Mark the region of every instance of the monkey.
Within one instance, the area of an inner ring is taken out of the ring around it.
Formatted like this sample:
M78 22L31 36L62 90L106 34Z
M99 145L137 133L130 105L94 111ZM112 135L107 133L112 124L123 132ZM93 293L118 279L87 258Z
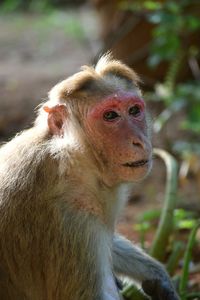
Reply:
M115 280L116 275L127 276L141 284L144 291L154 299L179 300L167 273L161 264L115 232L115 225L118 217L127 200L130 188L134 182L142 180L150 171L152 164L152 148L145 102L139 87L139 79L135 72L121 62L113 59L110 55L103 55L95 66L84 66L81 70L54 86L49 93L48 100L38 108L38 114L33 126L16 135L13 139L1 146L0 151L0 300L117 300L121 299Z

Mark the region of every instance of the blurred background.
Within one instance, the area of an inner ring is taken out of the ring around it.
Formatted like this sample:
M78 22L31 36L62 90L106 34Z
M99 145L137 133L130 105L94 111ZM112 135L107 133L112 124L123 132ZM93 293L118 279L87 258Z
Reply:
M179 239L186 245L189 233L196 221L200 216L200 0L139 1L135 0L40 0L0 0L0 142L7 141L22 129L28 128L35 117L34 110L40 102L46 99L48 91L59 81L79 70L80 66L84 64L94 64L100 55L111 49L114 57L122 60L135 70L140 76L142 80L141 88L152 116L152 136L154 146L163 148L173 155L178 163L178 185L176 207L174 211L176 234L173 234L173 239ZM164 164L161 160L155 159L154 167L150 176L143 182L135 185L127 207L119 222L118 229L130 239L142 244L147 250L152 241L154 234L163 205L166 181L166 172ZM197 230L196 241L190 267L198 271L191 271L189 284L192 289L200 291L200 232ZM178 271L181 267L181 258L177 266Z

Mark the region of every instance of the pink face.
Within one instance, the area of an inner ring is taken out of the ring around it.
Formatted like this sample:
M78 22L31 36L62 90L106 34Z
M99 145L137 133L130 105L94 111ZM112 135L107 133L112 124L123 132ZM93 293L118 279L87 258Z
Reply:
M119 91L104 99L90 108L86 121L86 129L94 148L101 158L104 164L104 167L107 179L113 184L123 182L137 181L146 175L151 166L151 160L152 150L151 143L148 136L147 129L147 125L145 113L145 105L144 101L133 93Z

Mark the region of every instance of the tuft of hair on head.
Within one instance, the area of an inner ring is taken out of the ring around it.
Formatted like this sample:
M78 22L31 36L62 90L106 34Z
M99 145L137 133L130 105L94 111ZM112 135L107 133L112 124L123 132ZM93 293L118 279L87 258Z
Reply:
M106 53L101 56L100 57L97 62L95 67L95 71L100 74L101 74L102 70L112 61L114 60L112 55L111 52L108 52Z
M113 59L112 54L109 52L100 57L100 58L96 65L95 70L100 76L113 75L117 77L123 78L126 80L130 81L136 85L140 82L140 79L136 72L134 71L119 60L117 60Z
M88 83L94 81L97 77L95 73L94 68L87 66L83 66L82 68L81 66L81 71L73 75L62 81L56 85L50 90L49 95L49 99L52 101L56 102L60 100L65 102L71 95L82 90Z

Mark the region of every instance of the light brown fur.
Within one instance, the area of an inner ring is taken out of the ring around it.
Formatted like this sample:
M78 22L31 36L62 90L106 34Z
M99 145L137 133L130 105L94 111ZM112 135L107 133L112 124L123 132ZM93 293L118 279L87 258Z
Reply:
M118 247L113 234L116 218L124 202L123 198L127 198L124 189L128 189L128 184L112 184L107 178L108 167L102 159L102 155L93 147L84 129L84 120L90 105L120 88L125 89L130 89L130 79L134 90L137 83L137 76L129 68L118 62L103 58L96 69L87 68L55 86L50 93L48 102L43 105L50 107L64 103L67 110L67 119L63 126L61 136L52 136L47 125L53 122L41 106L34 126L30 129L23 132L0 149L0 300L98 300L119 299L113 276L113 269L116 265L119 273L126 273L121 264L123 250ZM131 278L136 272L136 277L142 281L146 279L168 278L161 266L138 250L128 248L127 257L134 270L136 265L138 270L128 271ZM120 263L116 264L115 257L119 256ZM109 298L113 292L115 298ZM127 246L122 242L122 248Z

